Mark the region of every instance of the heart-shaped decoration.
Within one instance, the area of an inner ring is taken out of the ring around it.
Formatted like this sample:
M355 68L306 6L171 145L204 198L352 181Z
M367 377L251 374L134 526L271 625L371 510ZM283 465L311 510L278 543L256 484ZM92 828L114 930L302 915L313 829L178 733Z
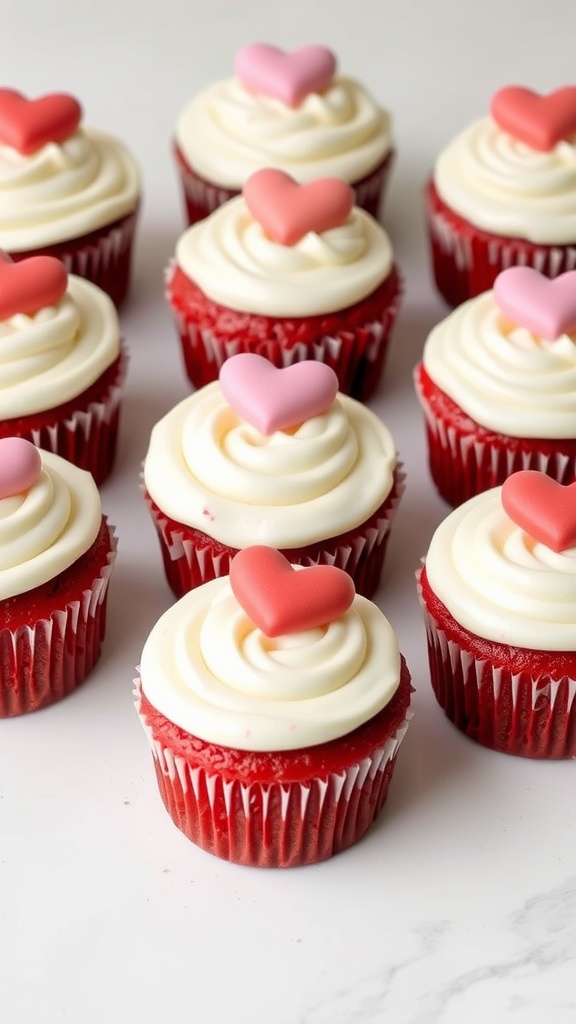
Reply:
M328 48L318 45L306 45L289 52L268 44L252 44L243 48L237 53L234 64L235 73L245 87L251 91L279 100L291 107L296 107L311 93L321 93L327 88L334 76L336 68L336 58Z
M5 253L0 253L0 320L5 320L17 314L32 314L44 307L57 304L66 292L68 277L67 272L62 262L55 257L45 256L34 256L14 263Z
M49 94L33 100L28 99L18 92L10 89L0 89L0 142L13 148L24 155L29 155L50 142L60 142L71 136L76 130L81 120L82 110L77 100L69 94Z
M576 545L576 483L563 485L545 474L537 471L527 470L514 473L502 485L502 506L514 523L536 540L555 551L560 552Z
M514 322L546 340L553 341L563 334L576 331L576 271L568 271L551 280L533 268L524 266L516 266L504 270L497 276L493 287L495 300L502 312Z
M355 594L354 582L348 574L335 566L319 565L296 570L280 552L270 547L257 545L243 549L233 558L230 568L230 583L235 597L254 624L268 637L293 633L322 626L342 616L352 604Z
M543 96L523 87L509 86L498 91L493 97L491 103L491 115L501 129L534 149L541 151L549 151L562 140L570 139L576 135L576 86L563 87Z
M241 353L226 360L220 369L219 380L224 398L235 411L262 434L266 435L295 426L326 411L332 405L338 390L338 378L334 371L324 363L307 360L279 369L262 356L251 353Z
M42 466L40 453L36 447L26 439L17 437L0 438L0 499L17 495L27 491L39 478Z
M265 168L253 173L244 184L243 194L250 212L272 240L286 246L295 244L310 231L320 233L345 224L354 204L354 192L348 184L338 178L323 178L301 185L283 171Z

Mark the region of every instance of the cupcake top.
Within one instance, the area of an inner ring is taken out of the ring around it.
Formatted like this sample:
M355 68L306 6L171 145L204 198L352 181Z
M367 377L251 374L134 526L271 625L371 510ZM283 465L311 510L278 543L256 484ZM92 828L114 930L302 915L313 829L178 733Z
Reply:
M210 299L229 308L259 314L283 317L299 317L337 311L361 301L388 277L393 265L392 248L388 236L373 217L353 205L353 192L344 182L333 178L321 179L301 186L282 171L265 168L251 176L245 184L243 195L224 203L208 217L191 227L181 237L176 248L176 262L185 275L194 281Z
M12 419L57 407L82 393L114 362L120 351L120 329L115 307L107 295L94 285L66 272L60 260L47 256L30 257L15 263L0 251L0 410L3 419Z
M509 437L576 438L576 271L571 271L550 280L530 267L512 267L500 273L493 289L461 305L433 329L424 346L423 363L430 379L479 424Z
M576 485L563 486L540 472L522 471L511 475L504 485L476 496L453 511L436 529L426 559L426 572L431 588L459 623L473 633L488 640L534 650L574 651L576 647Z
M232 561L230 575L211 581L183 597L162 616L149 636L141 656L140 672L143 692L150 703L169 720L203 741L249 751L293 750L320 744L347 734L377 714L392 699L400 680L400 654L390 623L373 603L354 594L354 585L346 573L332 566L292 567L280 553L268 547L255 546L238 553Z
M476 122L459 134L440 154L434 169L434 183L441 198L457 213L479 228L499 235L526 239L534 243L555 244L573 243L576 238L576 87L565 87L543 96L521 87L512 86L501 89L492 99L490 115Z
M82 110L77 100L67 94L50 94L31 100L10 89L0 89L0 248L12 253L27 251L84 235L111 223L132 211L137 204L140 188L139 175L133 159L120 142L111 136L80 125Z
M102 514L99 494L91 474L79 469L55 454L38 449L27 440L16 438L0 438L0 601L25 593L53 579L70 566L92 546L99 532Z
M235 59L235 76L212 85L191 100L177 120L176 144L197 173L209 181L239 191L248 176L260 167L275 166L304 183L324 175L333 175L352 183L371 173L391 149L391 118L355 80L337 74L335 56L324 46L304 46L288 53L268 44L254 44L241 49Z
M261 542L279 548L294 548L334 536L360 525L378 509L392 489L397 461L394 441L389 431L374 413L360 403L337 392L337 377L327 365L307 360L279 370L261 356L242 353L224 362L219 381L205 386L178 404L153 429L143 471L146 489L159 508L172 519L205 532L222 543L237 549ZM303 400L294 407L294 396Z

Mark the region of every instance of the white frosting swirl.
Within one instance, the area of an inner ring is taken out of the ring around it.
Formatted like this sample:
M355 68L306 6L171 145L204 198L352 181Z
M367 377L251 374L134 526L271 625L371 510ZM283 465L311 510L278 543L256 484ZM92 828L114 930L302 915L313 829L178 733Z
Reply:
M11 419L57 407L80 394L98 379L117 357L120 350L120 331L115 307L107 295L94 285L73 275L69 275L67 292L56 306L45 307L34 314L17 314L0 323L0 408L4 419Z
M424 346L423 363L430 378L472 418L486 428L514 437L576 438L576 336L562 335L554 341L544 340L527 329L513 324L498 308L491 290L459 306L431 332Z
M434 182L440 197L455 211L477 227L499 235L526 239L534 243L553 244L570 244L576 239L576 139L560 142L549 152L537 151L502 131L489 116L469 127L455 138L440 155L435 165Z
M275 638L266 637L251 621L233 596L227 576L207 583L184 596L162 616L149 635L142 654L140 669L143 690L148 701L170 721L206 742L252 751L301 749L346 735L378 713L392 699L400 680L400 658L396 638L388 621L376 606L358 595L346 614L325 626Z
M0 248L11 253L27 251L81 236L111 223L135 209L139 195L139 175L135 163L123 145L113 137L89 128L80 128L72 136L61 143L48 143L32 154L24 155L11 147L0 144Z
M574 651L576 647L576 548L557 553L533 539L511 520L502 507L500 486L474 497L452 512L440 525L433 536L426 559L426 572L432 589L459 623L478 636L501 643L539 650Z
M339 177L352 184L364 177L376 167L391 148L391 124L389 114L380 108L359 83L349 78L337 77L323 93L311 93L295 109L278 100L251 92L236 78L220 81L204 90L190 101L178 119L175 136L179 147L194 170L210 182L238 191L254 171L263 167L273 167L284 171L299 181L304 182L327 176Z
M98 490L91 474L78 468L55 454L41 450L42 468L39 479L28 491L15 496L0 498L0 600L23 594L52 579L65 570L90 548L97 536L101 525L101 505Z
M291 429L266 436L244 421L227 405L218 382L211 383L179 403L153 428L143 476L147 490L160 509L172 519L205 532L222 543L238 549L253 544L264 544L283 549L309 544L344 532L364 522L383 502L392 488L396 457L393 436L375 414L355 400L340 394L327 412Z
M251 216L244 198L240 196L224 204L208 217L189 228L179 239L176 251L177 264L213 301L230 308L258 314L284 317L316 315L346 308L369 295L390 273L393 260L390 240L382 228L370 215L355 207L344 224L319 234L310 231L294 245L282 245L270 239L260 224Z

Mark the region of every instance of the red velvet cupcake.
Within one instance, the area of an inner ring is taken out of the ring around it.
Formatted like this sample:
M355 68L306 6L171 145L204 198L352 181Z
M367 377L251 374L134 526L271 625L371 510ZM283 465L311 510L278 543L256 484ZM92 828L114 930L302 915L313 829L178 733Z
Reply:
M112 468L116 449L122 391L127 362L127 355L122 349L118 317L111 299L93 284L67 273L62 263L52 256L30 257L15 264L0 252L0 437L20 436L59 455L92 473L97 483L102 483Z
M116 550L115 536L102 514L98 492L92 477L54 454L39 450L22 438L4 438L0 440L0 717L10 717L43 708L65 697L84 680L98 660L105 629L107 588Z
M498 275L493 290L466 302L435 327L424 344L422 363L416 369L416 388L425 416L431 474L441 496L455 507L476 494L500 484L512 473L525 468L542 471L564 484L576 479L576 270L551 280L529 267L512 267Z
M476 496L451 513L434 534L418 584L426 625L431 681L437 700L450 720L471 739L503 753L535 758L576 758L576 484L564 486L537 471L522 471L510 476L502 486Z
M280 368L308 358L324 362L337 372L340 390L364 400L376 390L383 372L390 334L398 311L402 288L388 236L372 217L354 206L351 188L337 179L323 179L301 186L280 171L265 169L253 175L245 185L243 196L226 203L206 219L188 229L181 238L167 276L167 297L174 315L188 377L196 388L216 379L222 362L241 351L263 355Z
M491 288L499 272L513 265L529 266L552 278L576 267L576 87L564 87L543 97L523 87L511 86L499 90L491 100L490 115L468 127L441 152L425 192L433 271L438 290L453 307Z
M394 156L390 117L355 80L336 74L336 56L325 47L313 45L286 52L266 44L252 44L241 49L235 57L235 77L215 83L190 101L178 119L173 149L182 186L188 224L193 224L239 194L249 175L264 167L273 166L303 183L326 176L343 179L353 187L357 205L377 218Z
M154 627L144 647L136 696L138 712L152 749L158 784L165 807L179 829L202 849L239 864L267 867L285 867L316 863L358 842L382 809L395 765L398 748L410 720L411 680L389 623L375 605L355 595L350 577L330 565L296 570L275 550L260 546L245 549L232 561L231 575L204 585L172 606Z
M167 579L177 597L211 579L230 573L230 562L239 549L261 542L282 550L290 562L308 565L318 563L335 564L352 575L358 592L371 597L379 582L393 518L404 488L404 475L398 463L395 443L388 429L369 408L338 392L335 372L320 362L307 361L279 370L261 356L247 353L230 358L221 369L220 381L207 385L174 407L153 429L144 468L144 494L159 536Z
M82 108L75 98L67 94L48 94L32 101L11 89L0 89L0 246L16 260L39 255L50 255L60 259L68 271L99 285L117 305L124 299L128 288L140 189L139 174L133 159L122 144L113 137L81 125Z

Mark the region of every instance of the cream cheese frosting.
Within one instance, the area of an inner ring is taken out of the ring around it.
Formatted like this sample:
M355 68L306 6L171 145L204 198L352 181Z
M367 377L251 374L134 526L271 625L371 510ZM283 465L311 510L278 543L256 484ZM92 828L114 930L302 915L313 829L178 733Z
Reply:
M337 76L323 93L311 93L296 107L290 107L279 100L251 92L236 78L220 81L204 90L190 101L178 119L175 137L179 147L196 172L209 181L239 191L245 180L256 170L263 167L273 167L286 172L302 183L319 177L332 176L354 183L372 171L391 149L391 120L359 83L348 77Z
M432 330L424 346L423 364L432 381L478 423L487 428L509 436L555 439L576 437L576 336L562 334L554 341L545 340L526 328L513 324L498 307L491 290L459 306Z
M266 436L240 418L224 400L219 382L211 383L176 405L153 429L144 469L145 488L162 511L172 519L205 532L222 543L238 549L257 543L279 548L292 548L336 536L366 521L384 501L392 488L397 459L395 444L390 432L374 413L360 403L341 394L324 414L315 416L296 427Z
M137 206L140 188L139 175L135 162L121 143L110 135L88 128L79 128L72 136L60 143L49 142L30 155L24 155L9 146L0 144L0 248L10 253L23 252L81 236L107 225L133 211Z
M193 590L166 611L152 630L142 653L140 670L143 692L150 703L169 720L203 741L250 751L292 750L320 744L347 734L377 714L392 699L400 680L400 657L395 636L387 619L374 604L358 595L347 613L325 626L269 639L247 617L231 591L228 577L222 577Z
M0 322L0 408L3 419L11 419L55 408L80 394L98 379L120 354L120 332L117 313L111 299L100 289L75 275L69 275L67 292L56 305L45 307L31 315L19 313Z
M537 151L500 129L492 117L485 117L465 129L440 154L434 170L434 182L441 199L457 213L479 228L499 235L526 239L534 243L551 244L570 244L576 239L576 138L558 143L548 152Z
M101 504L98 490L91 474L78 468L55 454L41 450L42 466L39 478L26 492L13 496L0 498L0 601L24 593L49 581L65 570L90 548L96 539L101 525Z
M431 541L426 560L426 572L431 588L458 622L468 630L488 640L535 650L572 651L576 649L576 547L558 553L532 538L511 520L502 507L500 486L474 497L452 512L438 527Z
M293 245L283 245L272 240L250 213L244 198L240 196L224 204L208 217L189 228L179 239L176 250L176 261L181 270L201 288L210 299L229 308L259 314L283 317L317 315L343 309L365 298L388 277L393 265L392 247L388 236L374 218L355 206L344 224L321 233L309 232Z

